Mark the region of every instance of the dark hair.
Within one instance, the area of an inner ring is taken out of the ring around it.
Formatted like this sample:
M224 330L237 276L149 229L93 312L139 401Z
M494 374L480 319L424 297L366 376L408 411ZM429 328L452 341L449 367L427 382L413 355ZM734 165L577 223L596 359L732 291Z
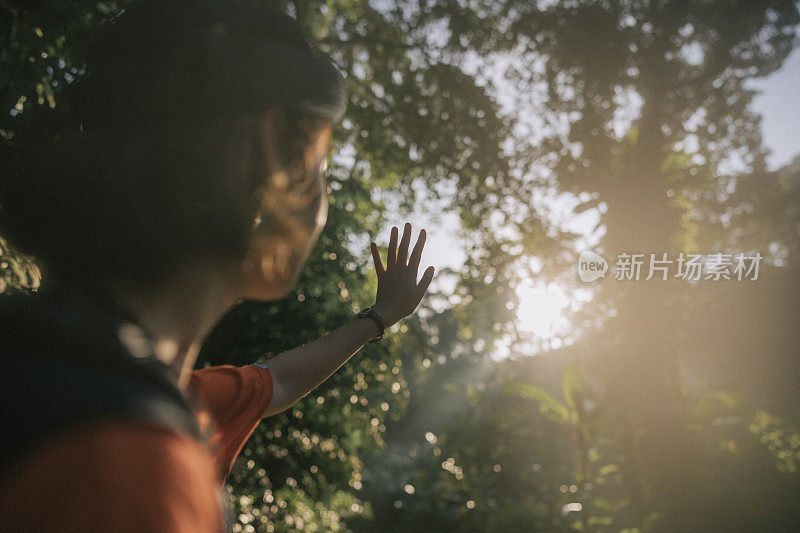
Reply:
M160 280L175 268L192 260L236 257L245 253L259 199L254 193L267 175L256 131L264 109L280 108L285 119L283 165L296 165L305 147L342 109L323 117L326 107L306 94L310 107L281 95L281 86L294 80L273 80L250 100L241 94L245 81L233 75L230 101L220 100L219 83L198 78L197 61L179 54L194 50L205 65L200 71L206 73L215 60L230 61L217 48L233 46L239 37L261 39L260 52L269 51L268 41L289 47L300 59L309 44L293 19L249 2L145 2L102 29L89 48L87 77L65 90L59 114L38 108L27 133L16 139L19 148L5 167L0 196L0 229L17 248L41 261L48 276L74 284L118 277L131 278L145 284ZM211 23L224 42L197 47L197 30ZM246 70L248 58L237 58L242 64L229 71ZM165 52L179 55L178 60L160 58ZM194 87L196 94L181 95Z
M239 257L245 253L261 197L255 192L270 185L263 182L270 170L263 167L263 148L257 144L258 113L219 117L185 128L160 127L154 123L153 131L122 144L113 139L94 139L82 132L61 130L55 139L44 133L27 143L3 169L3 185L0 194L0 230L18 250L33 256L44 270L44 277L73 284L123 276L145 284L157 281L182 264L195 260ZM330 120L293 109L284 110L283 147L280 164L293 176L299 176L308 165L302 154ZM274 195L285 195L290 191L275 189Z

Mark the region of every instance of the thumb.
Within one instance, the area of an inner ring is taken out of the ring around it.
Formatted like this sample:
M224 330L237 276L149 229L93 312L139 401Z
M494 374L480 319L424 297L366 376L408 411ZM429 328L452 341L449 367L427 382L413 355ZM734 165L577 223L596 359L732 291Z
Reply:
M418 299L421 300L424 296L428 288L432 281L435 270L434 266L429 266L425 271L416 289L417 291Z

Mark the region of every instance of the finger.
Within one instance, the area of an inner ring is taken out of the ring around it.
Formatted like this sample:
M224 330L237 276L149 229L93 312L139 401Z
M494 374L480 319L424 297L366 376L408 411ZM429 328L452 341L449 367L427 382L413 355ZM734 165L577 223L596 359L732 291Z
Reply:
M414 275L415 280L421 258L422 252L426 239L426 231L422 229L419 234L418 239L411 254L409 261L409 267Z
M420 301L424 296L428 288L431 283L435 270L433 266L429 266L425 271L417 287L417 294Z
M411 223L406 223L404 227L404 232L400 244L397 259L397 263L400 265L405 266L408 255L408 248L410 243L411 233Z
M381 260L380 254L376 243L372 242L371 247L372 255L376 271L379 276L383 274L385 270Z
M386 268L388 269L392 268L396 264L397 250L398 231L397 227L393 227L391 231L387 257L387 263Z

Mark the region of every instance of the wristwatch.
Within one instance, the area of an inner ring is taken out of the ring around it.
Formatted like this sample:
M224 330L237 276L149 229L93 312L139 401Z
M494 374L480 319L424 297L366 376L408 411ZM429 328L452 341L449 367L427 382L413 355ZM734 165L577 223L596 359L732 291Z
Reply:
M379 341L383 336L385 332L385 326L383 321L373 307L369 307L362 310L357 314L357 318L370 318L377 326L380 332L378 335L369 340L370 344Z

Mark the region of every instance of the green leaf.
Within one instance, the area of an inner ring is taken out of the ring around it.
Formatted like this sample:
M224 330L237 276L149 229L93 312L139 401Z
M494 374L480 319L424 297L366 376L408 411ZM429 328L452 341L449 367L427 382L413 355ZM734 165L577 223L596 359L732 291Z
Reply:
M565 370L562 379L562 387L563 393L567 406L573 410L577 410L582 403L584 387L582 379L578 370L574 365L568 365Z
M546 391L533 385L521 383L510 383L505 386L505 392L516 395L523 398L535 401L539 404L539 410L546 418L564 425L570 421L570 412L567 406L558 401L550 394Z
M599 475L604 476L619 471L619 465L615 464L609 464L602 467L598 470Z

